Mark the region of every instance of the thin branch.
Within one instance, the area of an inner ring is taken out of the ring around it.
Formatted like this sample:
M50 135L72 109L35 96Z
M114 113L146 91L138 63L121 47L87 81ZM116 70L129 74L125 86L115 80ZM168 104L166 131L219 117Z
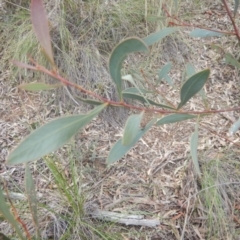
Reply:
M237 36L236 30L235 32L221 31L223 30L212 29L204 26L192 24L187 23L182 21L178 18L174 16L171 15L168 11L165 5L162 6L164 7L162 7L165 12L167 16L168 17L178 22L179 23L177 23L170 21L168 24L171 26L189 27L199 28L202 29L209 30L209 31L221 33L227 35L235 35Z
M25 223L22 221L15 207L12 202L10 196L9 198L8 189L6 185L6 181L5 183L5 189L7 198L11 206L13 213L15 217L15 218L23 228L27 237L28 240L31 240L32 239L30 234Z
M236 25L235 21L228 6L226 2L226 0L222 0L223 3L229 17L231 21L234 28L235 34L238 40L238 41L240 45L240 34L237 26Z
M217 133L216 131L212 130L204 125L205 124L200 123L201 126L206 129L211 133L214 135L215 135L225 140L226 141L230 142L235 145L239 147L240 147L240 144L237 143L233 141L228 138Z
M208 30L214 32L221 33L225 35L238 35L234 32L230 32L214 29L213 29L199 25L194 25L186 23L182 23L181 25L181 23L169 22L169 25L176 26L188 27L192 27L201 29Z
M159 109L153 108L141 107L129 104L126 103L122 101L118 102L110 100L106 98L100 96L95 93L84 88L74 83L73 83L59 75L56 71L51 71L42 66L37 64L34 60L31 59L31 62L34 64L38 71L42 72L58 80L65 85L73 87L82 92L99 100L112 106L125 107L131 109L147 112L157 113L164 114L172 114L176 113L189 114L198 114L196 115L203 114L208 114L226 112L230 112L240 110L240 107L225 109L215 110L193 111L170 110Z

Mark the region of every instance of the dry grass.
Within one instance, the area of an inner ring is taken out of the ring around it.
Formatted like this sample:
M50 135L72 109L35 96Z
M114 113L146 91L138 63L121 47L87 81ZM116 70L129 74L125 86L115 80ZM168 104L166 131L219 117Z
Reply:
M113 166L106 168L105 160L111 146L121 135L128 112L116 110L112 108L103 116L95 120L68 144L60 150L31 165L39 198L39 221L43 239L234 239L238 239L240 226L239 177L239 147L226 141L226 134L230 126L238 116L231 113L206 117L201 121L199 145L199 158L202 174L201 180L196 176L191 161L189 151L189 136L194 130L194 122L181 123L154 128L128 153L126 157ZM159 6L165 1L112 1L108 4L103 1L90 1L78 2L72 1L53 1L47 2L56 61L63 73L73 81L110 98L116 98L113 86L108 75L107 60L111 49L123 38L134 35L142 37L166 24ZM14 146L33 129L58 116L86 111L88 107L79 102L74 91L67 89L50 93L34 94L18 91L16 86L25 81L53 81L41 75L18 70L9 65L9 60L14 58L24 62L28 53L42 64L46 63L34 38L29 19L28 1L18 1L17 6L6 2L1 11L5 11L1 18L1 42L7 43L1 52L0 109L3 116L0 121L1 130L0 139L0 172L1 182L7 181L9 193L22 193L13 197L14 205L32 233L34 232L30 212L25 202L23 178L24 170L23 166L7 167L4 162L9 151ZM175 89L164 83L159 84L159 90L167 96L174 104L178 104L178 93L186 63L191 62L197 70L211 68L211 77L205 88L210 108L223 108L239 105L239 78L236 70L224 64L220 55L209 48L209 44L223 45L227 51L236 52L238 48L232 38L198 40L189 38L185 29L151 48L151 54L147 56L129 56L122 73L138 75L139 86L146 84L139 71L140 67L151 81L156 80L158 71L166 62L171 61L175 65L170 74L175 83ZM223 9L210 1L182 1L176 10L173 1L167 1L169 9L173 12L178 11L183 20L210 26L230 26ZM145 214L146 218L158 217L161 221L160 226L154 229L122 226L115 224L94 221L84 214L94 206L110 211ZM189 105L189 109L200 110L203 106L200 97L195 97ZM13 231L6 222L0 222L0 231L13 236ZM239 133L230 139L238 144ZM214 15L205 13L210 9Z

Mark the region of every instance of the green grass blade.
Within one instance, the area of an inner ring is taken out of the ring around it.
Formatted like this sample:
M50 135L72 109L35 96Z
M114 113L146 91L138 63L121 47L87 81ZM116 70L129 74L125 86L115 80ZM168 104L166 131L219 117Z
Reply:
M122 143L122 139L120 139L115 143L111 149L106 162L107 162L108 165L113 163L117 161L123 157L138 141L154 124L156 121L156 119L153 119L146 125L144 129L139 129L138 132L133 140L131 145L124 146Z
M165 28L155 33L153 33L146 37L142 39L148 47L149 46L150 46L166 37L167 36L177 31L179 29L176 27L169 27Z
M196 118L196 116L195 115L185 114L173 114L169 115L160 119L160 120L156 122L156 125L162 125L167 124L174 123L190 119Z
M109 61L109 68L111 77L113 81L116 85L118 94L119 94L120 99L122 99L121 95L122 93L122 81L121 74L122 64L127 55L134 52L148 52L148 48L147 46L141 39L137 38L128 38L118 44L115 48L111 54Z
M10 211L9 208L6 203L5 200L4 196L0 187L0 211L5 219L9 222L16 231L20 239L24 240L25 239L23 235L22 236L22 231L20 230L18 222L15 219L15 218Z
M7 164L14 164L25 163L31 161L36 160L51 152L56 150L62 146L81 129L87 124L103 110L106 106L106 103L93 109L92 111L85 115L76 115L64 117L54 120L50 122L39 128L33 132L18 145L17 148L12 151L8 157Z
M140 124L143 116L143 112L140 114L136 114L129 116L129 117L126 122L122 139L122 144L125 146L131 145L134 141L136 136L138 133L140 128Z
M59 189L63 194L66 198L68 202L74 210L76 212L78 212L78 208L76 204L75 203L73 196L74 196L71 192L70 187L69 187L67 179L65 179L62 173L51 158L47 157L45 157L45 162L53 175L56 183Z
M35 227L36 228L37 238L40 238L40 234L38 221L37 208L37 201L35 189L34 183L31 172L27 163L25 166L25 188L27 196L30 209Z
M202 71L197 73L189 78L183 85L181 89L180 94L181 101L178 107L178 109L179 109L189 101L194 95L200 91L206 82L210 74L210 70L208 69Z

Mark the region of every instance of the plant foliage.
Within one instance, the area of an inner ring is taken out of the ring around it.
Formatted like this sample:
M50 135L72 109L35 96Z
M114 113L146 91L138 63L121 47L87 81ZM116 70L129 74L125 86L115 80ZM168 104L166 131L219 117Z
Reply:
M12 165L25 163L39 159L63 146L79 131L83 128L100 113L109 106L120 107L125 107L141 113L134 114L128 117L124 128L123 135L112 147L109 153L106 161L107 165L115 163L123 157L154 125L159 126L166 124L171 124L187 120L196 121L195 130L190 139L190 152L195 170L199 177L201 177L201 170L198 158L199 120L206 114L214 113L219 111L208 109L204 109L198 112L189 110L183 111L182 109L199 92L206 107L206 95L203 89L210 75L210 70L208 69L196 72L194 66L190 63L187 64L183 76L187 75L187 80L183 83L179 93L180 97L180 101L177 107L172 103L156 89L160 82L163 81L176 89L176 87L169 75L174 65L170 62L161 67L158 73L158 78L155 85L150 89L139 87L133 79L131 75L122 76L122 70L124 61L130 53L149 53L149 47L170 35L180 30L179 26L189 26L183 23L168 22L171 27L164 28L141 39L137 37L130 37L120 42L113 50L109 59L109 72L119 97L119 101L110 100L98 95L97 94L82 87L72 83L60 75L56 65L55 66L50 34L48 19L44 9L44 5L42 0L31 0L31 19L34 31L38 41L45 55L49 61L52 69L47 69L30 59L31 65L14 60L13 63L19 67L35 71L39 71L52 77L59 81L57 84L33 83L20 84L19 88L28 91L36 91L49 90L66 85L75 88L86 95L87 98L80 97L80 100L97 107L85 114L68 116L61 117L45 124L34 131L23 140L9 155L7 160L7 164ZM33 220L38 232L37 237L39 237L39 231L37 213L37 202L33 179L28 165L26 165L25 178L26 191ZM10 211L6 203L1 188L0 191L0 210L5 219L8 220L16 231L20 239L24 239L18 223ZM202 38L209 37L220 37L229 34L219 30L204 28L197 27L190 32L190 36ZM226 52L225 57L226 63L240 69L240 62L231 54ZM150 112L154 115L150 121L142 128L141 125L143 117L146 112ZM54 169L53 173L55 177L63 181L61 174L51 162L47 162L49 168ZM231 126L229 131L232 135L240 128L240 119ZM125 102L125 99L135 100L142 103L142 105L134 105ZM124 89L122 83L123 79L128 81L134 86ZM239 1L235 0L233 15L235 18L239 5ZM235 29L237 29L233 18L230 13L225 1L223 1L226 7L227 12L231 19ZM155 96L160 96L164 101L152 100ZM72 198L66 190L65 194L70 202ZM240 40L239 32L235 30L234 35ZM167 115L160 118L160 115ZM167 11L167 16L171 17ZM173 20L178 20L175 16Z

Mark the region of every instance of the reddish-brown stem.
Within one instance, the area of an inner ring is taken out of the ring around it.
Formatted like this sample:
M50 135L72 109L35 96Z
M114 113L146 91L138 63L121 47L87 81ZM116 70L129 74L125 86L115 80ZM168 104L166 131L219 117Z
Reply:
M107 99L102 97L98 95L93 92L83 88L84 87L82 87L67 80L61 76L56 72L55 71L51 71L42 66L38 65L36 66L37 70L42 72L58 80L65 85L73 87L86 94L92 96L101 101L106 102L109 100Z
M206 125L201 124L202 127L206 129L213 134L225 140L234 144L235 145L240 147L240 144L237 143L233 141L228 138L223 136L212 130L205 126Z
M227 2L226 4L226 0L222 0L223 3L229 17L231 21L234 28L235 34L237 37L239 44L240 42L240 34L237 26L236 25L235 21L229 8Z
M31 240L32 239L30 234L25 223L23 222L18 214L16 209L13 204L9 196L8 190L5 182L5 189L7 197L8 200L12 208L12 210L16 220L18 221L23 228L26 234L28 240Z
M220 33L227 35L234 35L238 36L238 34L235 29L235 32L222 31L222 30L213 29L203 26L199 25L191 24L184 22L181 21L181 20L176 17L171 15L168 11L165 5L162 6L164 7L162 7L165 12L167 16L168 17L177 21L178 23L173 22L169 22L168 24L173 26L190 27L198 28ZM234 23L235 25L235 22Z
M112 106L119 106L146 112L149 112L163 114L183 113L190 114L210 114L214 113L227 112L240 110L240 107L227 109L217 110L213 110L195 111L191 111L171 110L167 110L152 108L141 107L129 104L126 103L122 101L118 102L107 99L98 95L91 91L87 90L80 86L67 80L54 71L51 71L42 66L37 64L32 59L32 61L36 66L37 70L42 72L58 80L64 84L65 85L73 87L84 93Z
M195 25L186 23L181 23L169 22L170 25L185 27L192 27L202 29L208 30L214 32L221 33L227 35L238 35L234 32L230 32L214 29L213 29L199 25Z

